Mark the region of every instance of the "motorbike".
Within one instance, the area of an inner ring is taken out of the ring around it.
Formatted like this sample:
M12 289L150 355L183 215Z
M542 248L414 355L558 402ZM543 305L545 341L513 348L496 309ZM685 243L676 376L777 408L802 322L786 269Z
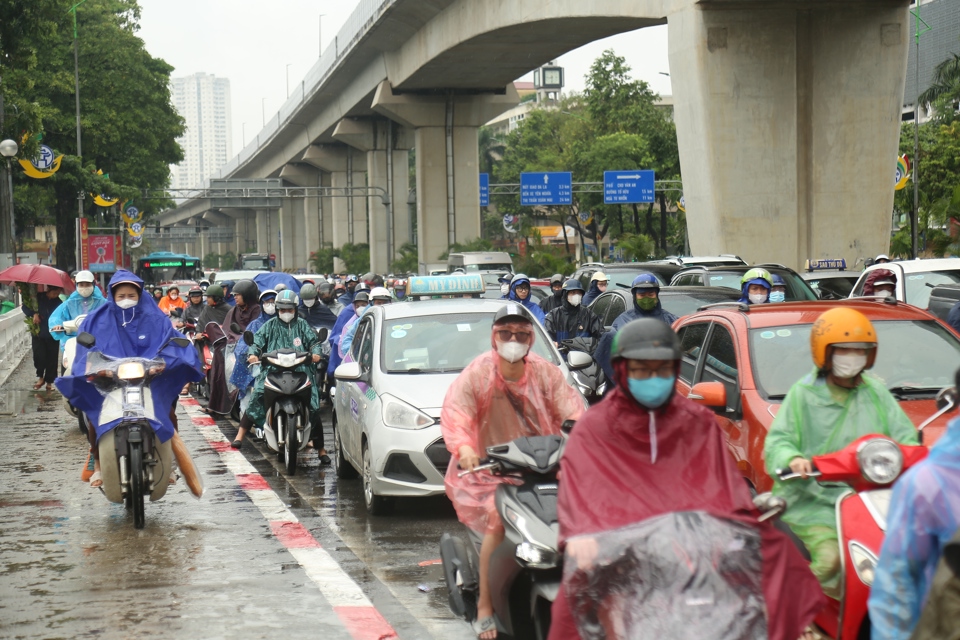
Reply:
M594 360L592 355L596 349L598 341L592 338L582 337L577 337L560 341L558 349L568 363L574 381L583 395L592 406L601 400L608 387L607 380L600 365Z
M202 371L204 378L200 381L193 384L193 391L202 398L208 399L210 392L210 379L213 360L214 350L212 342L206 331L196 332L196 327L194 324L194 329L193 342L198 351Z
M71 320L65 320L63 323L63 332L71 336L64 344L61 359L61 373L68 373L72 371L72 365L76 352L76 336L82 323L86 317L86 314L82 314ZM81 433L87 435L89 427L88 421L83 414L77 409L65 398L64 402L69 413L78 419L78 423Z
M838 498L836 508L841 564L840 584L842 593L839 600L830 599L814 621L822 633L834 640L860 640L870 637L870 623L867 604L884 537L893 483L908 469L925 458L928 452L925 446L902 445L883 435L873 434L861 437L837 452L813 457L813 472L807 475L823 483L839 483L847 485L850 489ZM787 469L776 471L781 481L799 480L802 476ZM938 405L946 401L945 389L938 396ZM921 428L935 419L938 413L923 424Z
M91 350L87 357L87 369L95 386L104 397L101 419L111 421L120 417L119 424L99 438L98 443L102 483L101 490L109 501L124 504L133 511L135 528L140 529L145 525L144 496L149 496L151 501L159 500L166 494L173 465L173 439L161 444L147 418L154 412L150 382L164 371L165 363L159 356L170 343L183 347L190 345L188 339L176 337L169 340L162 345L154 359L136 358L114 358ZM76 343L92 350L96 342L95 337L88 333L80 333Z
M314 354L292 349L281 349L263 354L259 358L262 367L266 367L267 373L264 383L264 395L263 400L266 414L263 432L264 439L270 449L277 453L279 462L284 465L288 475L295 475L298 463L298 453L312 440L312 428L321 429L321 425L311 425L310 417L312 388L314 384L313 376L295 370ZM254 333L245 330L242 338L247 345L254 345ZM326 340L326 328L318 331L322 339Z

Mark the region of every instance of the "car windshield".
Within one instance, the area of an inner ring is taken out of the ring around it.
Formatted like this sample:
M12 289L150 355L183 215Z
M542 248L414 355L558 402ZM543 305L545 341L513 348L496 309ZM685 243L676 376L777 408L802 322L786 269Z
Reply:
M772 268L767 270L771 273L782 277L786 285L786 301L818 300L817 296L808 284L796 274L786 270ZM744 275L743 271L732 272L716 271L706 271L704 275L704 285L725 287L740 291L741 287L740 282Z
M702 306L715 303L736 301L738 296L724 292L718 292L714 291L674 293L666 289L661 289L660 296L661 306L678 318L695 312Z
M950 284L960 282L960 270L913 273L905 274L906 303L925 309L929 306L929 301L933 286L944 284Z
M825 276L821 278L814 277L805 279L806 281L822 299L829 299L831 300L848 298L858 278L857 274L847 276Z
M466 272L470 273L482 271L507 272L512 272L513 265L509 263L480 263L476 264L466 264L462 267Z
M609 270L604 272L609 277L608 289L609 291L611 286L616 286L621 288L630 289L633 281L640 273L649 273L655 276L659 282L661 286L666 286L669 282L670 276L653 269L646 269L628 270L620 269L618 270Z
M869 373L878 378L893 392L907 394L920 391L934 393L943 387L952 385L960 354L960 341L947 329L934 320L920 321L877 321L873 323L878 335L879 348L875 364ZM792 385L813 370L809 342L812 324L752 329L749 333L755 383L763 395L772 400L782 400Z
M461 371L477 356L491 349L491 331L494 313L490 312L433 315L395 319L384 322L382 368L388 373L448 373ZM536 323L533 328L536 334L532 352L552 363L559 365L559 361L548 346L547 336Z

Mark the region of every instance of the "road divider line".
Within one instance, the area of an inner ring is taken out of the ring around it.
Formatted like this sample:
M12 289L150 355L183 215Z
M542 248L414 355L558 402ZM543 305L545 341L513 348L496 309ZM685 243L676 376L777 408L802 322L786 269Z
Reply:
M373 605L360 587L299 521L265 480L238 450L233 449L212 418L202 413L196 400L192 398L181 398L180 403L191 419L192 423L233 474L238 485L266 519L275 537L295 559L331 606L343 625L354 640L389 640L398 638L394 629Z

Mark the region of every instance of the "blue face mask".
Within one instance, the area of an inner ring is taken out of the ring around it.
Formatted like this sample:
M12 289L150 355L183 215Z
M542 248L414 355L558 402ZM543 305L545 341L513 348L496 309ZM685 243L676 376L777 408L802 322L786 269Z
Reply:
M785 293L783 292L774 291L769 294L769 302L773 303L778 302L785 302Z
M673 390L675 382L675 376L666 379L657 377L644 380L628 378L629 391L636 401L648 409L660 408L668 399Z

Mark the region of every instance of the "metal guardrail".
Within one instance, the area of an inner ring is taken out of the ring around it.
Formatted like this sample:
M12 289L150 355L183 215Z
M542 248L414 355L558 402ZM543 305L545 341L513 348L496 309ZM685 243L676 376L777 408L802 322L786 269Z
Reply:
M21 309L17 308L0 315L0 382L4 381L20 362L26 349L30 343L30 335L24 322L24 315Z

